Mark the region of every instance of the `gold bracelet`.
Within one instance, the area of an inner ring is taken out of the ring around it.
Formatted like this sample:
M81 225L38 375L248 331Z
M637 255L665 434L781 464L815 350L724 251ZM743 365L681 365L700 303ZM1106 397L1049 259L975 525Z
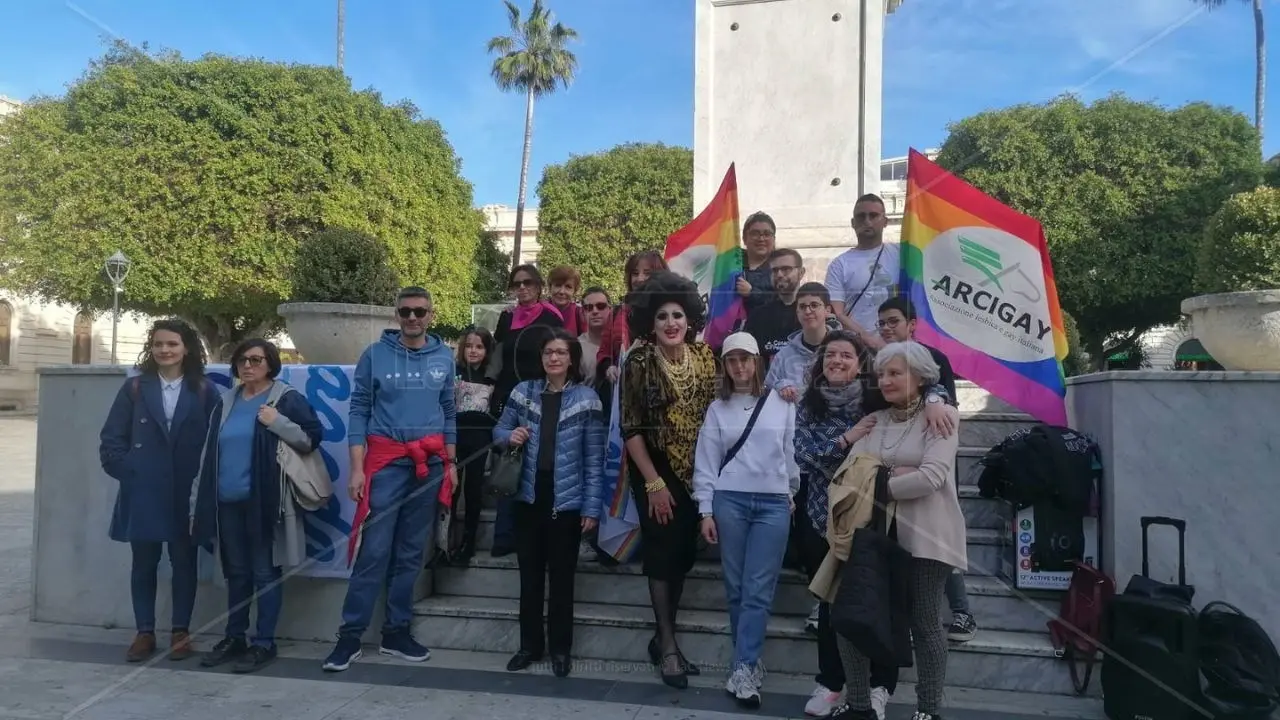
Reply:
M647 481L645 484L645 489L647 493L652 493L660 491L666 488L665 480L659 479L652 481Z

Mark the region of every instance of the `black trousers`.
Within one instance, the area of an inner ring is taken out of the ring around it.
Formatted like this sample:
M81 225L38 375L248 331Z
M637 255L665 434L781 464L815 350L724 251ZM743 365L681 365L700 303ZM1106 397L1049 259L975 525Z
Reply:
M488 450L491 443L491 430L482 428L459 428L457 450L464 503L463 536L464 542L474 545L478 529L483 500L483 491L486 479L486 466L490 454Z
M836 642L836 635L830 624L830 606L826 603L820 603L817 632L819 672L815 678L816 682L830 690L838 692L844 688L846 678L842 661ZM799 528L800 538L801 560L808 578L811 582L829 550L828 542L812 527L807 518L804 526ZM899 668L895 666L888 667L872 663L871 668L870 687L885 687L891 695L895 692L899 676Z
M547 650L553 655L569 655L572 649L575 575L581 537L581 518L578 512L553 513L547 505L512 502L513 508L520 583L520 607L519 614L521 649L539 656ZM547 596L546 633L544 637L544 596Z

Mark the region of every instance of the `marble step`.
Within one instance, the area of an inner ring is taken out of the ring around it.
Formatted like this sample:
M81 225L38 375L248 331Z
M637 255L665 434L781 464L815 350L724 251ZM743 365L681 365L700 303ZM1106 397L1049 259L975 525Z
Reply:
M999 530L1005 528L1005 523L1012 519L1012 508L1008 503L997 499L988 499L980 497L977 484L959 485L960 504L966 520L966 525L970 528Z
M986 450L1000 442L1015 431L1036 423L1034 417L1020 412L960 411L960 446L965 447L979 447Z
M999 542L1002 531L996 528L972 527L967 528L967 554L969 566L968 575L996 575L999 567ZM482 511L477 534L477 550L486 555L493 546L495 509L486 509ZM715 546L701 548L698 556L700 560L714 561L719 559L718 550Z
M1071 695L1072 688L1068 670L1044 633L986 630L967 643L952 645L948 656L947 685L955 687ZM416 603L413 626L414 636L429 647L456 650L512 653L519 648L518 603L510 598L435 596ZM575 604L574 653L578 658L642 664L648 660L646 647L655 630L651 612L647 607L580 602ZM682 649L690 661L700 665L707 674L723 674L732 647L727 615L721 611L683 611L678 618ZM816 642L804 629L804 618L797 616L775 616L770 619L762 660L768 669L801 675L816 673ZM915 669L903 669L902 681L914 682Z
M971 381L957 379L956 386L958 406L961 411L978 411L1008 413L1015 413L1020 412L1017 408L994 396Z
M1028 593L1017 591L996 577L968 576L966 582L971 610L983 629L1025 632L1044 632L1048 620L1056 615L1060 600L1056 593ZM483 554L474 558L467 567L435 567L433 596L448 596L519 599L518 565L514 554L497 559ZM584 559L579 562L575 583L575 599L581 603L643 606L648 600L647 580L643 577L639 563L606 568L594 560ZM722 567L712 560L697 563L686 582L682 609L726 612ZM776 592L773 609L774 614L807 617L816 601L809 591L807 579L797 570L784 570ZM951 617L949 608L944 608L940 622L949 623Z

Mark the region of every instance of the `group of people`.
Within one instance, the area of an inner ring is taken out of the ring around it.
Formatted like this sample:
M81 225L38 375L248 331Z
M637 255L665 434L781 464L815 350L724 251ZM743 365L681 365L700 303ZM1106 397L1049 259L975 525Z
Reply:
M432 539L438 501L457 490L463 531L451 560L464 566L475 553L482 490L491 449L523 448L515 492L498 501L493 555L517 554L520 582L520 647L506 667L517 672L547 657L555 676L567 676L572 666L574 573L608 502L604 466L609 410L616 395L629 486L640 517L641 555L656 627L647 652L663 683L681 689L701 670L684 656L676 632L682 590L703 542L719 546L734 649L725 689L747 707L758 707L766 674L761 657L776 588L790 547L811 580L820 673L805 713L844 720L882 717L899 669L870 661L863 649L832 631L830 609L854 528L867 523L851 489L866 461L887 468L876 490L893 509L888 531L910 555L911 625L918 671L916 720L939 717L949 635L971 637L976 627L964 608L965 528L954 481L958 420L954 379L945 356L912 340L916 311L890 287L898 274L896 246L883 243L884 205L877 196L858 200L852 222L859 243L831 264L826 285L806 282L800 254L774 247L776 227L760 212L744 226L745 270L736 286L748 310L745 325L714 349L700 340L706 309L694 282L669 271L659 253L632 255L623 271L627 293L617 306L602 288L581 289L576 269L517 266L508 277L515 304L500 315L495 332L468 327L453 350L427 331L435 314L430 292L406 287L395 301L398 330L387 330L356 362L349 428L350 497L358 505L353 564L337 643L322 667L341 672L357 659L379 595L387 593L380 652L414 662L431 655L411 634L413 587ZM302 455L318 448L321 425L304 397L279 381L280 352L267 340L246 340L232 354L233 389L217 393L204 377L204 355L194 331L179 320L154 325L135 377L125 381L102 430L102 467L121 483L110 535L133 546L132 590L138 633L126 656L136 662L155 654L156 569L164 546L173 565L172 660L193 654L189 628L196 587L195 548L216 548L227 583L229 612L225 636L201 661L249 673L274 660L282 558L294 526L277 458L280 442ZM944 596L949 597L956 620L948 630L939 620ZM250 602L258 603L256 636L247 641Z

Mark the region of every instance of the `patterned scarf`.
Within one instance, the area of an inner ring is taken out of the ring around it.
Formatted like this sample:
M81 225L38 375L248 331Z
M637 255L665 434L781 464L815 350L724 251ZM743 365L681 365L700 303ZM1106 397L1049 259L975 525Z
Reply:
M825 539L829 512L828 503L828 489L833 475L848 453L839 450L838 438L862 418L861 398L863 389L861 383L853 382L843 386L831 386L820 376L817 387L828 404L828 412L822 418L811 415L806 405L802 403L797 411L795 438L796 458L806 485L806 510L813 528Z

